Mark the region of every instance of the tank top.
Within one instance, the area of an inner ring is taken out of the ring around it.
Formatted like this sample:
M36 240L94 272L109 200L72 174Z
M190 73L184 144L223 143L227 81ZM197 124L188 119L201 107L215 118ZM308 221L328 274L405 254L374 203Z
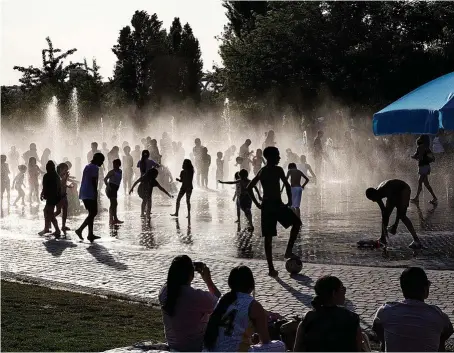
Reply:
M111 183L119 186L121 182L122 178L122 171L121 169L119 170L113 170L114 173L113 174L109 179L109 183Z
M217 340L215 346L212 351L217 352L235 352L248 351L250 344L250 338L253 332L251 323L249 317L249 309L251 304L254 299L251 295L244 293L237 293L237 300L229 306L222 318Z

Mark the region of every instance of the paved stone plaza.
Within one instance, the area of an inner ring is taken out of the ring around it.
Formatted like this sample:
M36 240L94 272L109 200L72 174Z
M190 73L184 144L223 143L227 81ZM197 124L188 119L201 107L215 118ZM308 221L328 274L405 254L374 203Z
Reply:
M252 235L238 229L234 222L235 211L229 190L220 193L196 190L193 201L194 209L191 225L187 220L184 206L178 223L168 216L173 209L173 200L155 197L153 207L153 218L150 224L141 221L138 214L140 206L137 197L120 199L120 217L126 223L115 229L108 229L106 212L102 213L95 224L95 233L103 238L94 244L79 241L73 232L69 232L67 239L56 240L51 237L40 237L36 234L42 227L42 208L11 209L1 220L1 269L3 278L11 278L58 288L104 295L137 301L156 303L158 292L165 281L169 265L174 255L186 253L195 260L206 262L211 269L214 281L223 292L227 290L227 280L230 269L240 263L252 267L257 284L256 297L266 309L278 312L286 316L301 315L310 309L314 283L320 275L332 274L338 276L347 288L347 306L361 316L363 328L370 328L374 314L379 305L387 301L399 300L401 296L398 279L403 267L414 264L425 267L433 284L428 302L440 306L454 322L454 236L452 230L453 212L446 199L442 200L436 210L421 204L422 211L411 206L410 215L423 241L429 248L415 259L406 247L410 240L409 234L400 226L398 234L391 239L393 247L390 258L383 258L381 251L356 250L355 243L362 238L376 238L379 231L379 210L374 204L361 201L343 189L334 197L328 189L323 197L315 189L307 191L307 199L302 208L304 224L296 249L305 262L302 274L292 277L286 272L282 258L289 233L281 228L275 242L276 268L281 272L278 279L268 278L266 264L263 258L263 245L259 227ZM73 229L80 223L84 215L69 219L68 225ZM196 276L195 287L204 288L201 280ZM254 221L259 226L258 211L254 210Z

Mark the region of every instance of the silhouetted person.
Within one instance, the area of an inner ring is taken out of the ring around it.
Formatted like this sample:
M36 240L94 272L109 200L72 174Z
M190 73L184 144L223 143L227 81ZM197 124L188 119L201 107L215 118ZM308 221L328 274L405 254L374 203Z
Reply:
M122 178L121 162L120 159L116 159L112 162L113 166L113 169L109 171L104 179L104 182L106 186L106 196L110 199L109 216L109 224L111 225L120 224L124 223L118 219L117 212L118 200L117 202L118 192Z
M13 206L16 206L17 202L21 199L22 199L22 206L26 205L25 204L24 198L25 200L25 193L22 187L25 187L24 181L25 177L25 172L26 174L27 169L26 165L19 165L18 168L19 172L16 176L13 181L12 188L16 190L18 193L18 195L16 199L13 204Z
M199 138L195 138L195 146L193 147L193 151L194 161L196 172L196 178L197 184L199 187L202 183L202 151L203 147Z
M36 162L40 162L37 152L36 144L35 143L31 143L29 147L29 150L23 154L23 158L25 163L29 163L30 158L35 158Z
M50 160L50 158L51 152L49 148L45 148L42 154L41 159L41 166L46 166L48 161Z
M130 153L131 149L129 146L125 146L123 150L124 150L123 163L122 161L124 178L123 177L124 194L127 195L127 191L131 188L133 176L134 174L134 161L132 156Z
M216 167L216 181L221 180L223 179L224 171L224 163L223 156L222 152L217 152ZM218 187L218 181L216 184L216 190Z
M180 177L175 180L182 183L182 184L176 200L176 209L175 213L170 216L178 217L179 213L180 206L180 202L184 195L186 195L186 199L188 214L187 218L190 218L191 207L190 200L192 193L193 189L193 185L194 167L189 159L185 159L182 166L182 170L180 174Z
M29 194L29 203L32 204L33 197L35 197L37 202L39 203L39 179L38 179L40 175L44 174L44 172L38 167L36 159L34 157L30 157L28 165L29 189L30 187Z
M413 237L413 242L408 246L413 249L419 249L422 247L420 241L410 220L406 215L410 200L411 190L410 186L402 180L394 179L382 182L377 188L368 188L366 191L366 197L370 200L378 203L382 214L382 230L381 237L379 240L383 245L387 246L387 237L389 218L394 208L396 208L396 220L392 227L390 227L389 231L392 235L396 233L399 220L403 222ZM381 199L386 198L386 207Z
M419 176L418 183L418 187L416 195L411 201L415 203L419 203L419 196L422 190L423 183L433 198L430 203L436 205L438 201L429 182L428 176L430 175L431 170L430 165L434 160L434 156L432 152L429 147L429 137L426 135L421 135L417 140L417 149L415 153L412 158L418 160L418 172Z
M73 184L69 180L69 167L67 163L60 163L57 167L57 174L59 175L61 183L61 201L57 204L57 208L55 214L55 218L62 212L62 225L61 229L66 236L66 231L71 229L65 225L67 220L69 203L67 190L73 188Z
M140 160L137 164L137 169L138 167L140 171L140 175L142 176L150 169L159 167L159 164L157 163L153 160L149 159L150 155L149 151L147 150L142 150L142 155Z
M91 162L84 169L80 189L79 198L83 201L84 205L88 212L88 215L80 227L75 232L82 241L83 239L82 232L88 225L89 232L87 239L91 242L101 237L94 235L93 231L94 223L94 219L98 212L98 207L97 203L98 195L98 188L99 168L103 165L105 157L102 153L95 153Z
M160 185L157 179L159 173L156 168L152 168L137 180L133 184L129 193L131 194L133 191L135 186L140 183L138 190L139 197L142 199L141 210L141 216L145 216L150 219L152 203L152 196L153 188L157 187L171 198L174 198L171 194Z
M249 152L249 147L251 144L251 140L249 139L247 139L244 144L240 147L239 153L239 157L243 158L242 164L241 164L240 168L248 171L248 174L250 171L250 166L251 162L250 159L250 155L254 152L250 151Z
M1 196L2 206L3 204L3 196L6 191L8 205L9 207L10 199L10 188L11 188L10 184L10 180L9 176L10 172L9 167L7 162L6 164L7 156L2 154L1 157Z
M46 200L46 204L44 208L44 217L45 223L44 230L38 234L42 235L50 231L50 224L54 225L55 232L52 234L58 239L61 235L57 220L54 213L56 205L61 201L61 181L59 176L56 171L55 165L53 161L48 161L46 165L46 173L43 178L42 187L42 191L40 197L41 200Z
M228 184L239 185L239 195L237 195L239 202L240 208L244 213L248 221L250 230L254 230L252 219L251 206L252 208L252 200L247 188L250 182L248 178L248 173L246 169L241 169L238 174L240 178L234 181L225 181L218 180L219 183L224 184ZM257 193L260 201L262 199L259 191L255 186L254 188Z
M300 208L302 193L303 190L309 181L308 177L300 170L298 170L295 163L290 163L288 166L287 179L290 179L291 190L292 194L292 208L297 216L301 218ZM301 184L301 179L304 178L305 180L304 184ZM282 187L281 193L283 189Z
M324 134L323 131L318 131L317 136L314 140L313 146L314 164L316 165L314 165L317 175L321 176L323 157L324 153L323 148L323 144L322 139Z
M208 153L208 149L206 147L202 147L202 154L201 159L202 157L201 165L202 183L202 187L208 188L208 178L209 170L211 163L211 157Z
M107 170L109 171L113 169L113 161L120 158L119 155L119 147L117 146L113 146L111 150L108 152L107 157L108 164L107 166Z
M259 172L249 184L247 189L252 200L261 211L261 223L262 235L265 239L265 252L269 269L269 275L275 277L278 273L274 267L272 259L272 238L277 235L277 225L278 221L285 229L291 227L290 236L285 254L285 258L295 257L292 250L301 226L301 221L290 208L292 204L292 198L291 187L287 180L284 172L282 168L278 166L280 159L279 150L275 147L266 147L263 153L267 163ZM263 203L259 204L253 192L254 187L261 181L263 192ZM287 205L284 205L281 198L280 185L280 181L282 181L286 190L288 201Z
M150 158L159 164L161 164L161 155L158 148L157 141L156 139L152 139L148 148L148 149L150 153Z

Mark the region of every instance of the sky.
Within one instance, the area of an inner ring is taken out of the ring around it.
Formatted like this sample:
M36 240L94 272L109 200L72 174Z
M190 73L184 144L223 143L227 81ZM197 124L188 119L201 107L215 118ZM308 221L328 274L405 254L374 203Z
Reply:
M92 58L96 58L104 80L112 76L116 56L110 50L117 41L120 29L130 24L132 16L136 10L145 10L150 14L157 13L159 20L163 22L163 27L168 30L174 18L179 17L182 24L189 23L200 43L204 69L211 69L213 63L221 64L218 49L219 44L215 37L221 34L227 21L221 0L81 0L75 1L61 0L1 0L1 32L0 85L11 85L18 84L21 73L13 69L13 65L42 67L41 50L47 47L45 39L49 35L55 48L66 50L77 48L77 52L70 57L73 62L83 61L84 56L90 64Z

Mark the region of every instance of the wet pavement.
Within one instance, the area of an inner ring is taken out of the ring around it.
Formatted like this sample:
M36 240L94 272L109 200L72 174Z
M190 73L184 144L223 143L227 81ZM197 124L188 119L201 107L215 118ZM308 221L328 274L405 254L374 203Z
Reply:
M454 269L454 202L443 195L437 208L428 204L428 198L421 198L420 206L410 205L408 214L424 244L427 248L415 257L408 246L412 239L404 225L400 223L398 233L390 238L389 256L385 258L381 250L365 250L356 248L356 241L364 239L377 239L381 233L379 206L363 197L366 186L355 187L345 182L331 182L320 188L312 185L304 191L301 209L303 225L294 250L305 262L331 264L395 267L418 265L431 269ZM146 252L150 249L175 253L207 254L227 258L264 259L263 242L260 225L260 211L253 206L253 216L255 231L251 233L245 230L247 224L243 214L241 227L235 224L236 214L232 187L228 186L223 191L194 189L192 200L192 218L188 222L184 198L182 204L179 220L169 216L174 210L175 201L157 191L153 197L152 218L150 224L140 218L140 200L137 194L130 196L119 195L119 218L126 222L122 225L111 228L108 224L108 211L101 212L95 223L95 233L103 238L99 242L108 247L139 250ZM43 228L42 204L33 206L13 207L4 210L0 225L2 235L32 239L39 239L37 232ZM273 255L274 259L282 259L290 232L278 225L278 236L274 240ZM75 230L85 217L84 213L68 220L69 227ZM108 200L102 196L102 208L108 208ZM74 238L74 232L67 233Z

